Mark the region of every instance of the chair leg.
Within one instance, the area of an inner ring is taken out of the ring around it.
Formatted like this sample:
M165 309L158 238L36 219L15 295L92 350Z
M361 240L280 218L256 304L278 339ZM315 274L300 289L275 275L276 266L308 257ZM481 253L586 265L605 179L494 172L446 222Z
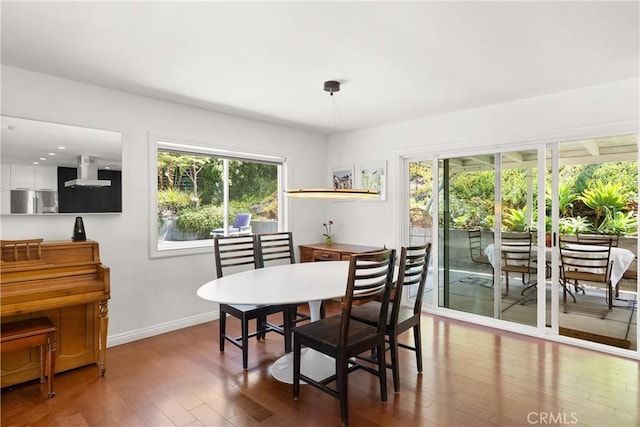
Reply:
M243 316L242 321L241 331L242 335L241 337L242 345L242 353L243 369L247 371L248 363L248 343L249 321L247 318Z
M292 325L295 321L297 314L297 305L291 305L286 308L283 313L284 319L284 337L285 353L290 353L292 349Z
M421 334L421 326L419 322L418 324L413 327L414 338L416 358L417 371L422 373L423 369L422 357Z
M344 426L348 425L348 395L347 391L348 385L348 368L347 370L348 361L341 356L336 357L336 383L341 412L342 425ZM386 370L386 367L382 368Z
M226 325L226 313L221 311L220 313L219 322L219 348L220 352L224 352L225 347Z
M392 376L393 378L394 392L397 393L400 391L399 383L400 384L399 374L398 353L397 335L394 331L389 336L390 350L391 362Z
M257 341L264 340L266 335L265 331L266 325L266 316L261 316L257 318L256 319L256 329L258 332L256 336Z
M508 295L509 293L509 271L505 272L505 285L506 289L505 290L505 295Z
M384 341L377 349L378 355L378 373L380 385L381 397L381 402L387 402L387 395L386 372L385 347ZM345 396L346 394L346 388L345 390Z
M295 401L299 398L300 380L300 370L301 348L301 344L294 339L294 348L293 371L293 395Z

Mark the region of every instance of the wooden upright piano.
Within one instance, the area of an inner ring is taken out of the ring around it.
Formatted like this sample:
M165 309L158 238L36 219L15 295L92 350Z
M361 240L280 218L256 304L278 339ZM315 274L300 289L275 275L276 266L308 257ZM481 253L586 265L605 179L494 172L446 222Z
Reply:
M93 241L56 241L44 242L40 239L25 240L3 240L0 267L0 316L2 323L38 317L48 317L57 327L56 337L57 349L55 367L56 373L91 364L97 363L101 376L106 372L106 349L108 322L108 301L110 297L110 269L100 263L98 243ZM36 349L4 354L1 361L1 387L40 378L39 353Z

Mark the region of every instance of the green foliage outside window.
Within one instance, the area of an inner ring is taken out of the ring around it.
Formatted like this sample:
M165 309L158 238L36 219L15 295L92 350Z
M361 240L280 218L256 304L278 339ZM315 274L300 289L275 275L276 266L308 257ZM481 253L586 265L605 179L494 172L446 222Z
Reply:
M622 234L632 234L636 232L637 216L638 170L636 161L562 166L559 172L559 189L560 233L571 233L593 231ZM493 228L495 187L494 183L495 171L459 171L449 176L449 211L453 228ZM527 170L518 168L503 170L501 204L504 228L513 231L524 231L527 227L526 202ZM410 163L410 208L420 208L429 211L432 187L431 163ZM546 192L547 211L551 210L550 184ZM533 205L537 204L537 190L533 185ZM535 229L537 211L533 211L533 225ZM533 182L537 179L534 169Z
M174 223L178 230L186 233L188 240L211 238L210 231L224 226L223 210L223 193L224 189L223 174L223 159L208 156L165 151L158 151L157 164L158 190L157 194L159 225L161 230L169 223ZM252 213L252 220L277 220L278 208L278 169L276 165L249 161L229 160L229 223L233 223L236 214L246 212Z

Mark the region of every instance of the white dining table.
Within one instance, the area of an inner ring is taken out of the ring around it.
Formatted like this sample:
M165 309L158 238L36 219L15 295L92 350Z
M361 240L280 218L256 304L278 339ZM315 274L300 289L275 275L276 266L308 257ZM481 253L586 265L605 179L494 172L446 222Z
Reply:
M323 300L338 298L345 296L348 277L349 261L326 261L272 266L258 269L247 270L207 282L198 289L197 295L205 300L225 304L242 304L272 305L309 303L311 322L320 319L320 308ZM310 349L303 349L301 357L301 371L312 378L325 378L335 372L335 359ZM271 375L278 380L287 383L293 383L293 353L288 353L274 362L270 368Z
M635 258L635 255L628 249L617 247L611 247L610 259L613 262L611 270L611 276L612 286L615 287L622 278L625 272L630 266ZM483 250L492 266L494 265L495 257L494 244L490 244ZM578 249L582 247L589 247L589 245L571 244L566 245L569 249L574 248ZM549 261L553 249L549 247L545 247L545 255ZM531 246L531 250L532 252L537 250L537 246Z

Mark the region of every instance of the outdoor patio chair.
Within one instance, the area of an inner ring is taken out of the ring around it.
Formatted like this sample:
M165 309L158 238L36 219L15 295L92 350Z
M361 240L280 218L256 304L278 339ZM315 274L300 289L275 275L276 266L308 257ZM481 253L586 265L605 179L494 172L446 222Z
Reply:
M504 233L501 238L502 270L505 275L505 294L509 295L509 273L520 273L524 287L522 291L522 296L529 289L536 286L536 282L531 282L531 276L536 274L537 268L533 260L534 254L532 251L532 234L526 232L522 233Z
M238 235L251 234L252 230L250 223L251 217L251 213L241 213L236 215L233 225L229 227L228 231L228 235ZM223 228L213 229L210 235L225 235L225 229Z
M484 250L482 243L482 231L480 228L468 229L468 236L470 252L470 258L474 263L491 267L492 276L493 274L494 268ZM487 279L482 278L481 285L488 287L493 287L494 283L493 278ZM474 283L481 279L475 278Z
M585 281L595 284L600 284L605 286L607 302L609 311L613 308L613 288L611 278L611 271L612 267L611 256L611 250L612 244L610 239L609 244L596 244L586 245L582 243L576 245L575 242L568 242L561 237L560 242L560 258L561 268L560 283L563 288L563 303L566 311L566 295L568 292L576 303L576 297L568 287L573 286L575 291L581 290L584 295L584 288L580 286L579 281Z

